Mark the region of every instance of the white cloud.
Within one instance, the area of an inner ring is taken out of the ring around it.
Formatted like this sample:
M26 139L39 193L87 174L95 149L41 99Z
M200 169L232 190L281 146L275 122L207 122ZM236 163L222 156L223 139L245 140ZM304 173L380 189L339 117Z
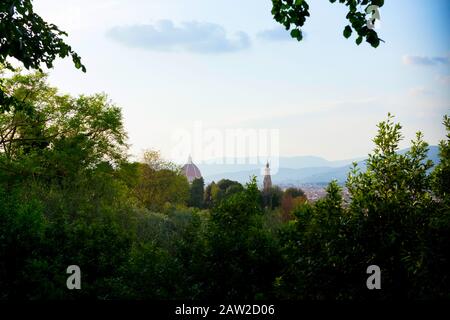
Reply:
M442 83L440 84L449 85L450 83L450 75L438 75L436 78L438 82Z
M432 94L433 93L432 91L428 89L423 86L419 86L417 87L411 88L408 93L409 95L414 97L423 96L427 96Z
M402 58L402 62L406 65L412 65L429 66L444 65L448 65L450 61L448 56L436 56L432 57L428 56L420 56L408 55L404 55Z
M190 22L184 22L179 25L175 25L171 20L161 20L154 24L145 24L125 26L117 26L110 29L107 34L111 38L127 46L159 51L185 51L199 53L220 53L237 51L245 49L250 46L250 37L244 32L239 32L231 36L227 34L224 28L219 24L192 21Z

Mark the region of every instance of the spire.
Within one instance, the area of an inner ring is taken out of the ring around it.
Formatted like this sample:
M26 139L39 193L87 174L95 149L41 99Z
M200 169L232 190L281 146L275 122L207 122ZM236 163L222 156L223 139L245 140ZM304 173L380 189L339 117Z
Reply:
M192 162L192 158L190 154L189 154L187 163L190 164L194 163Z
M265 168L263 184L263 190L266 192L270 190L272 186L271 176L270 173L270 168L268 160L265 167Z
M264 175L266 176L270 176L270 168L268 160L265 167Z

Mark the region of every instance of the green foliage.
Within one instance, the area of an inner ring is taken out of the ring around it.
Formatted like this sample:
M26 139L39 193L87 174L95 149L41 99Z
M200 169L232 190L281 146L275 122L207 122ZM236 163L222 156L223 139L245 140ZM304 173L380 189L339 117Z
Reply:
M204 204L204 182L203 178L198 178L200 179L194 179L191 185L190 186L190 197L188 203L189 206L200 208L203 208Z
M125 158L126 144L120 110L103 95L72 97L60 94L46 83L45 74L35 73L30 75L17 74L3 80L4 88L17 99L25 101L30 110L14 109L0 114L0 299L218 299L222 301L237 299L255 300L272 298L289 299L367 300L372 299L448 299L450 238L449 181L450 120L444 117L448 138L440 143L440 162L434 169L426 157L428 146L419 132L409 152L400 155L397 149L402 138L400 125L394 122L392 116L379 124L373 152L366 161L366 171L361 171L355 165L346 182L352 201L344 203L340 186L334 181L328 185L326 197L310 204L301 189L271 189L270 204L264 203L255 178L245 186L228 179L207 186L204 199L207 210L202 210L203 180L198 179L190 186L178 167L162 159L157 151L147 151L142 162L130 162ZM367 277L366 268L373 264L380 266L382 273L382 290L368 290L365 285ZM82 269L82 290L68 290L66 268L74 263Z
M26 69L36 69L41 70L41 65L45 64L47 68L52 68L54 60L58 57L64 58L71 55L75 67L85 72L86 68L81 62L81 58L63 39L67 34L59 29L56 25L47 23L37 14L33 10L32 0L3 0L0 4L0 68L5 65L7 69L14 70L11 64L9 63L8 58L14 58L21 62ZM19 99L9 94L3 88L3 80L0 78L0 112L9 111L13 108L17 110L28 111L28 105Z
M206 218L203 212L197 212L189 210L175 210L167 214L162 214L142 211L138 216L136 227L136 240L131 251L130 259L124 267L124 278L121 282L124 289L121 293L120 298L133 299L191 299L198 298L202 291L202 278L204 274L204 256L206 245L205 238Z
M400 124L394 123L392 115L379 124L373 153L369 157L363 172L355 165L347 180L351 201L346 205L343 200L341 187L334 181L329 184L325 198L310 204L301 189L290 188L283 192L277 187L262 196L254 179L244 187L237 182L225 179L207 186L203 197L204 179L194 180L191 186L178 167L163 160L158 152L147 151L142 162L128 162L126 155L127 147L120 109L109 101L105 94L73 97L59 94L57 89L48 85L46 75L41 72L25 74L13 70L6 58L15 57L27 68L39 69L43 63L50 69L57 57L71 56L77 68L85 69L78 56L62 39L66 34L34 13L30 0L5 0L0 5L0 63L14 73L11 77L5 77L5 67L0 68L0 271L0 300L23 299L188 299L253 300L273 298L298 299L366 300L371 299L448 299L450 260L450 117L443 117L448 136L440 144L440 163L435 166L426 158L428 146L419 132L409 152L399 154L398 147L402 137ZM348 9L348 24L342 33L347 39L355 32L358 46L364 39L376 48L381 40L376 32L367 27L365 9L371 5L383 6L383 0L340 0ZM306 0L273 0L273 16L298 40L304 38L301 29L310 13ZM382 271L382 291L369 291L365 286L367 266L379 265ZM68 290L66 268L74 263L82 269L82 290Z
M6 282L5 286L1 286L1 296L5 299L55 299L90 298L107 298L112 290L110 285L119 274L117 267L126 262L132 238L128 232L133 223L125 209L130 206L122 188L111 181L111 177L98 172L98 176L86 177L77 181L72 181L72 185L51 184L27 180L19 184L0 195L2 207L0 213L2 224L1 237L5 240L0 253L2 264L0 282ZM65 269L72 264L83 265L83 290L75 292L65 289L66 274Z
M208 185L205 191L204 201L206 208L211 208L216 205L219 205L221 201L227 198L232 195L240 192L243 190L243 186L239 182L226 179L222 179L216 183L214 182Z
M343 206L340 188L334 181L329 185L326 197L313 205L307 204L295 211L297 219L286 226L283 233L285 268L275 283L280 297L295 299L418 299L448 298L447 288L450 280L446 271L449 267L448 253L449 249L450 223L448 205L444 200L435 198L430 192L433 177L441 173L441 165L430 175L432 163L426 159L428 146L422 139L422 134L418 133L409 152L398 154L398 146L401 139L401 126L393 122L391 115L378 125L379 131L374 140L375 149L366 162L367 170L361 173L356 166L349 176L347 186L351 196L351 204ZM383 290L370 292L365 286L365 269L372 264L380 266L382 273ZM441 151L441 160L444 167L448 160L444 158L446 153ZM445 150L448 142L442 141L440 150Z
M281 219L286 222L294 218L292 213L300 206L304 204L307 200L306 196L303 190L299 188L294 188L290 187L292 188L287 188L284 192L282 196L281 203Z
M105 94L86 96L72 97L65 95L59 95L56 89L48 85L44 74L38 72L27 75L16 73L10 78L4 79L4 89L17 99L27 103L29 107L28 112L15 109L0 114L0 167L4 170L3 174L13 179L20 176L41 176L47 179L61 179L65 177L74 176L86 169L91 169L105 161L114 166L124 160L126 147L125 141L126 135L121 120L121 110L109 102Z
M366 9L373 5L380 7L384 5L384 0L339 0L339 3L341 3L348 7L348 12L346 17L350 24L344 27L343 35L345 38L349 38L354 30L358 36L355 42L359 45L362 41L364 39L374 48L378 47L381 40L375 30L368 28L366 14ZM291 30L289 34L300 42L303 38L302 28L304 25L308 16L310 16L308 3L304 0L272 0L272 14L275 20L284 26L287 30ZM336 0L328 0L332 3L336 2Z
M401 125L393 123L390 114L388 120L380 123L378 134L374 140L376 146L374 152L367 161L367 171L358 173L356 169L350 174L347 185L352 197L351 210L359 223L358 241L366 248L365 259L370 263L377 264L383 266L385 287L390 288L384 292L385 299L389 296L407 298L412 294L425 296L434 291L433 286L440 287L445 278L435 282L431 281L432 277L426 265L426 256L441 252L441 247L429 247L430 236L432 224L437 214L442 218L439 213L441 204L435 201L430 193L431 183L429 172L432 166L431 160L425 160L429 145L423 141L421 132L417 133L416 137L409 152L402 154L398 154L398 146L402 137L400 131ZM426 283L419 280L420 274L425 275L430 281ZM447 225L438 231L447 233L449 222L447 215ZM445 264L439 264L433 267L442 268Z
M294 198L297 197L304 197L305 195L304 191L303 190L299 188L289 187L284 192L285 195L289 195Z
M332 182L328 187L326 197L318 201L313 205L307 203L293 211L297 219L288 223L282 234L283 244L284 270L278 278L275 283L279 297L286 299L305 299L309 300L338 299L359 299L353 292L355 288L361 288L365 283L365 279L361 276L367 266L360 262L351 260L354 258L353 253L358 247L358 243L353 243L349 237L351 224L350 219L343 208L341 190L336 182ZM356 268L359 273L352 273Z
M0 3L0 19L1 23L0 32L0 64L6 64L8 67L7 57L13 57L20 61L24 64L25 68L40 69L41 64L45 64L49 68L53 68L53 62L58 56L62 58L71 56L76 68L85 71L85 67L81 63L79 55L75 53L69 45L65 43L63 37L68 35L53 24L49 24L33 11L32 0L5 0Z
M450 205L450 145L450 117L446 115L444 119L443 123L447 131L446 140L442 140L439 145L439 149L440 163L436 167L433 173L433 189L435 193L442 201L446 202L447 206Z
M281 205L282 200L283 196L283 191L278 186L274 186L267 190L263 191L262 196L262 202L264 207L272 209L277 208Z
M376 146L373 154L370 155L366 163L368 169L363 173L359 173L355 165L349 177L348 186L350 192L353 198L352 205L360 208L370 210L374 204L380 204L388 206L395 206L399 212L412 203L416 205L426 206L430 202L431 197L428 191L430 188L430 179L427 173L433 164L430 160L426 160L428 148L428 144L422 140L423 136L420 132L417 133L416 140L411 141L412 145L411 149L405 154L398 154L398 145L402 138L400 131L402 126L392 123L392 116L389 115L388 120L382 122L378 125L379 131L374 140Z
M162 169L158 170L152 169L148 164L138 164L136 168L137 170L137 178L131 184L131 188L135 196L144 207L153 211L162 211L166 208L172 205L185 205L189 198L189 184L185 176L180 171L176 171L169 169Z
M279 266L279 256L276 241L271 233L267 230L262 229L262 219L263 213L260 200L260 195L255 178L242 191L234 194L224 200L212 211L207 238L209 245L206 257L205 271L207 272L206 276L204 298L215 299L259 299L268 298L272 295L271 290L272 284Z

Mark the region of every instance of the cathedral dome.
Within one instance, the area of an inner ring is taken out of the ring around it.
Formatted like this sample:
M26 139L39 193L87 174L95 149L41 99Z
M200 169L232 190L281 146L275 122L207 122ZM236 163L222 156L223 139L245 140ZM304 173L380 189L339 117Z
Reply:
M189 155L188 161L182 168L182 170L185 175L190 183L192 183L193 180L197 178L202 178L201 173L199 169L192 161L191 155L190 157Z

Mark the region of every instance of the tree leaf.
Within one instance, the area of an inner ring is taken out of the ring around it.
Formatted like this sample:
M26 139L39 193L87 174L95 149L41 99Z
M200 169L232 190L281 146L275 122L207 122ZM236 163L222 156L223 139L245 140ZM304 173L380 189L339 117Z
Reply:
M352 32L352 30L350 26L348 25L347 25L344 30L343 33L343 34L345 38L349 38L351 36Z

